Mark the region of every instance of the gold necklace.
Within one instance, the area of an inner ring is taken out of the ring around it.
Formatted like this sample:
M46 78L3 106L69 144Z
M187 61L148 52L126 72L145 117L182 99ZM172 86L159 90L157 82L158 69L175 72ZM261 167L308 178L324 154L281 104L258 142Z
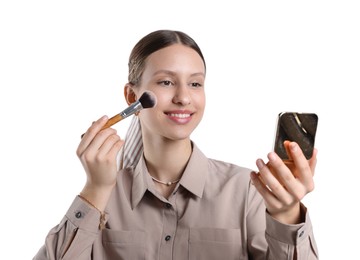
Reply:
M169 186L176 183L180 181L180 179L173 181L166 182L159 180L152 176L151 177L154 181L159 183L162 184Z

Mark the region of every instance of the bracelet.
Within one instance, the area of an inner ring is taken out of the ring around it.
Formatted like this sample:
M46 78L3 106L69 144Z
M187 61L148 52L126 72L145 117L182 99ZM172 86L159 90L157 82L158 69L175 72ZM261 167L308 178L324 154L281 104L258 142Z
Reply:
M94 208L100 213L100 220L99 229L101 230L105 228L105 213L103 212L99 209L92 203L90 201L80 194L79 193L78 197Z

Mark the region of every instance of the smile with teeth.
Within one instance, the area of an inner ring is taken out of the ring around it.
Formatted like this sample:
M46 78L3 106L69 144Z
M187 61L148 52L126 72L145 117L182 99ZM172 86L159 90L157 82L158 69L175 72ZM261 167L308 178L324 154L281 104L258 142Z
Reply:
M190 114L186 114L172 113L168 113L168 115L172 117L183 118L187 118L191 116Z

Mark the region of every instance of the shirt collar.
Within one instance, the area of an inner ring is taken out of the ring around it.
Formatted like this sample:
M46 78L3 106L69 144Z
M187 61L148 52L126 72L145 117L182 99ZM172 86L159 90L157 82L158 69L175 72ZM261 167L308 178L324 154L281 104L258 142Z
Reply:
M189 160L179 184L192 193L198 197L202 198L204 187L208 172L208 159L192 141L193 150ZM147 169L144 157L142 155L133 172L133 179L131 193L131 205L133 209L136 207L141 200L147 190L152 190L152 188L149 184L150 176Z
M194 143L192 143L193 147L192 155L191 156L186 167L182 177L180 181L180 184L189 191L200 198L202 198L204 188L208 173L208 160L207 158Z

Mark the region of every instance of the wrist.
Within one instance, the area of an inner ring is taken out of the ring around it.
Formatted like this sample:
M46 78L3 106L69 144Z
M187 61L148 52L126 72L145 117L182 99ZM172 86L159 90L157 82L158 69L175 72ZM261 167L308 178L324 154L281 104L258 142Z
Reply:
M96 187L86 184L82 191L80 193L80 197L84 200L89 204L97 209L101 212L105 212L104 211L106 207L112 191L114 186L98 187Z
M289 225L294 224L298 224L304 222L304 217L302 212L300 203L297 203L297 204L292 207L291 207L288 209L277 213L273 213L269 212L272 217L278 221L284 224L288 224Z
M82 200L86 202L86 203L94 208L98 211L100 215L99 228L101 230L105 228L105 224L106 220L105 214L103 210L101 210L97 207L85 197L81 194L79 194L78 197Z

